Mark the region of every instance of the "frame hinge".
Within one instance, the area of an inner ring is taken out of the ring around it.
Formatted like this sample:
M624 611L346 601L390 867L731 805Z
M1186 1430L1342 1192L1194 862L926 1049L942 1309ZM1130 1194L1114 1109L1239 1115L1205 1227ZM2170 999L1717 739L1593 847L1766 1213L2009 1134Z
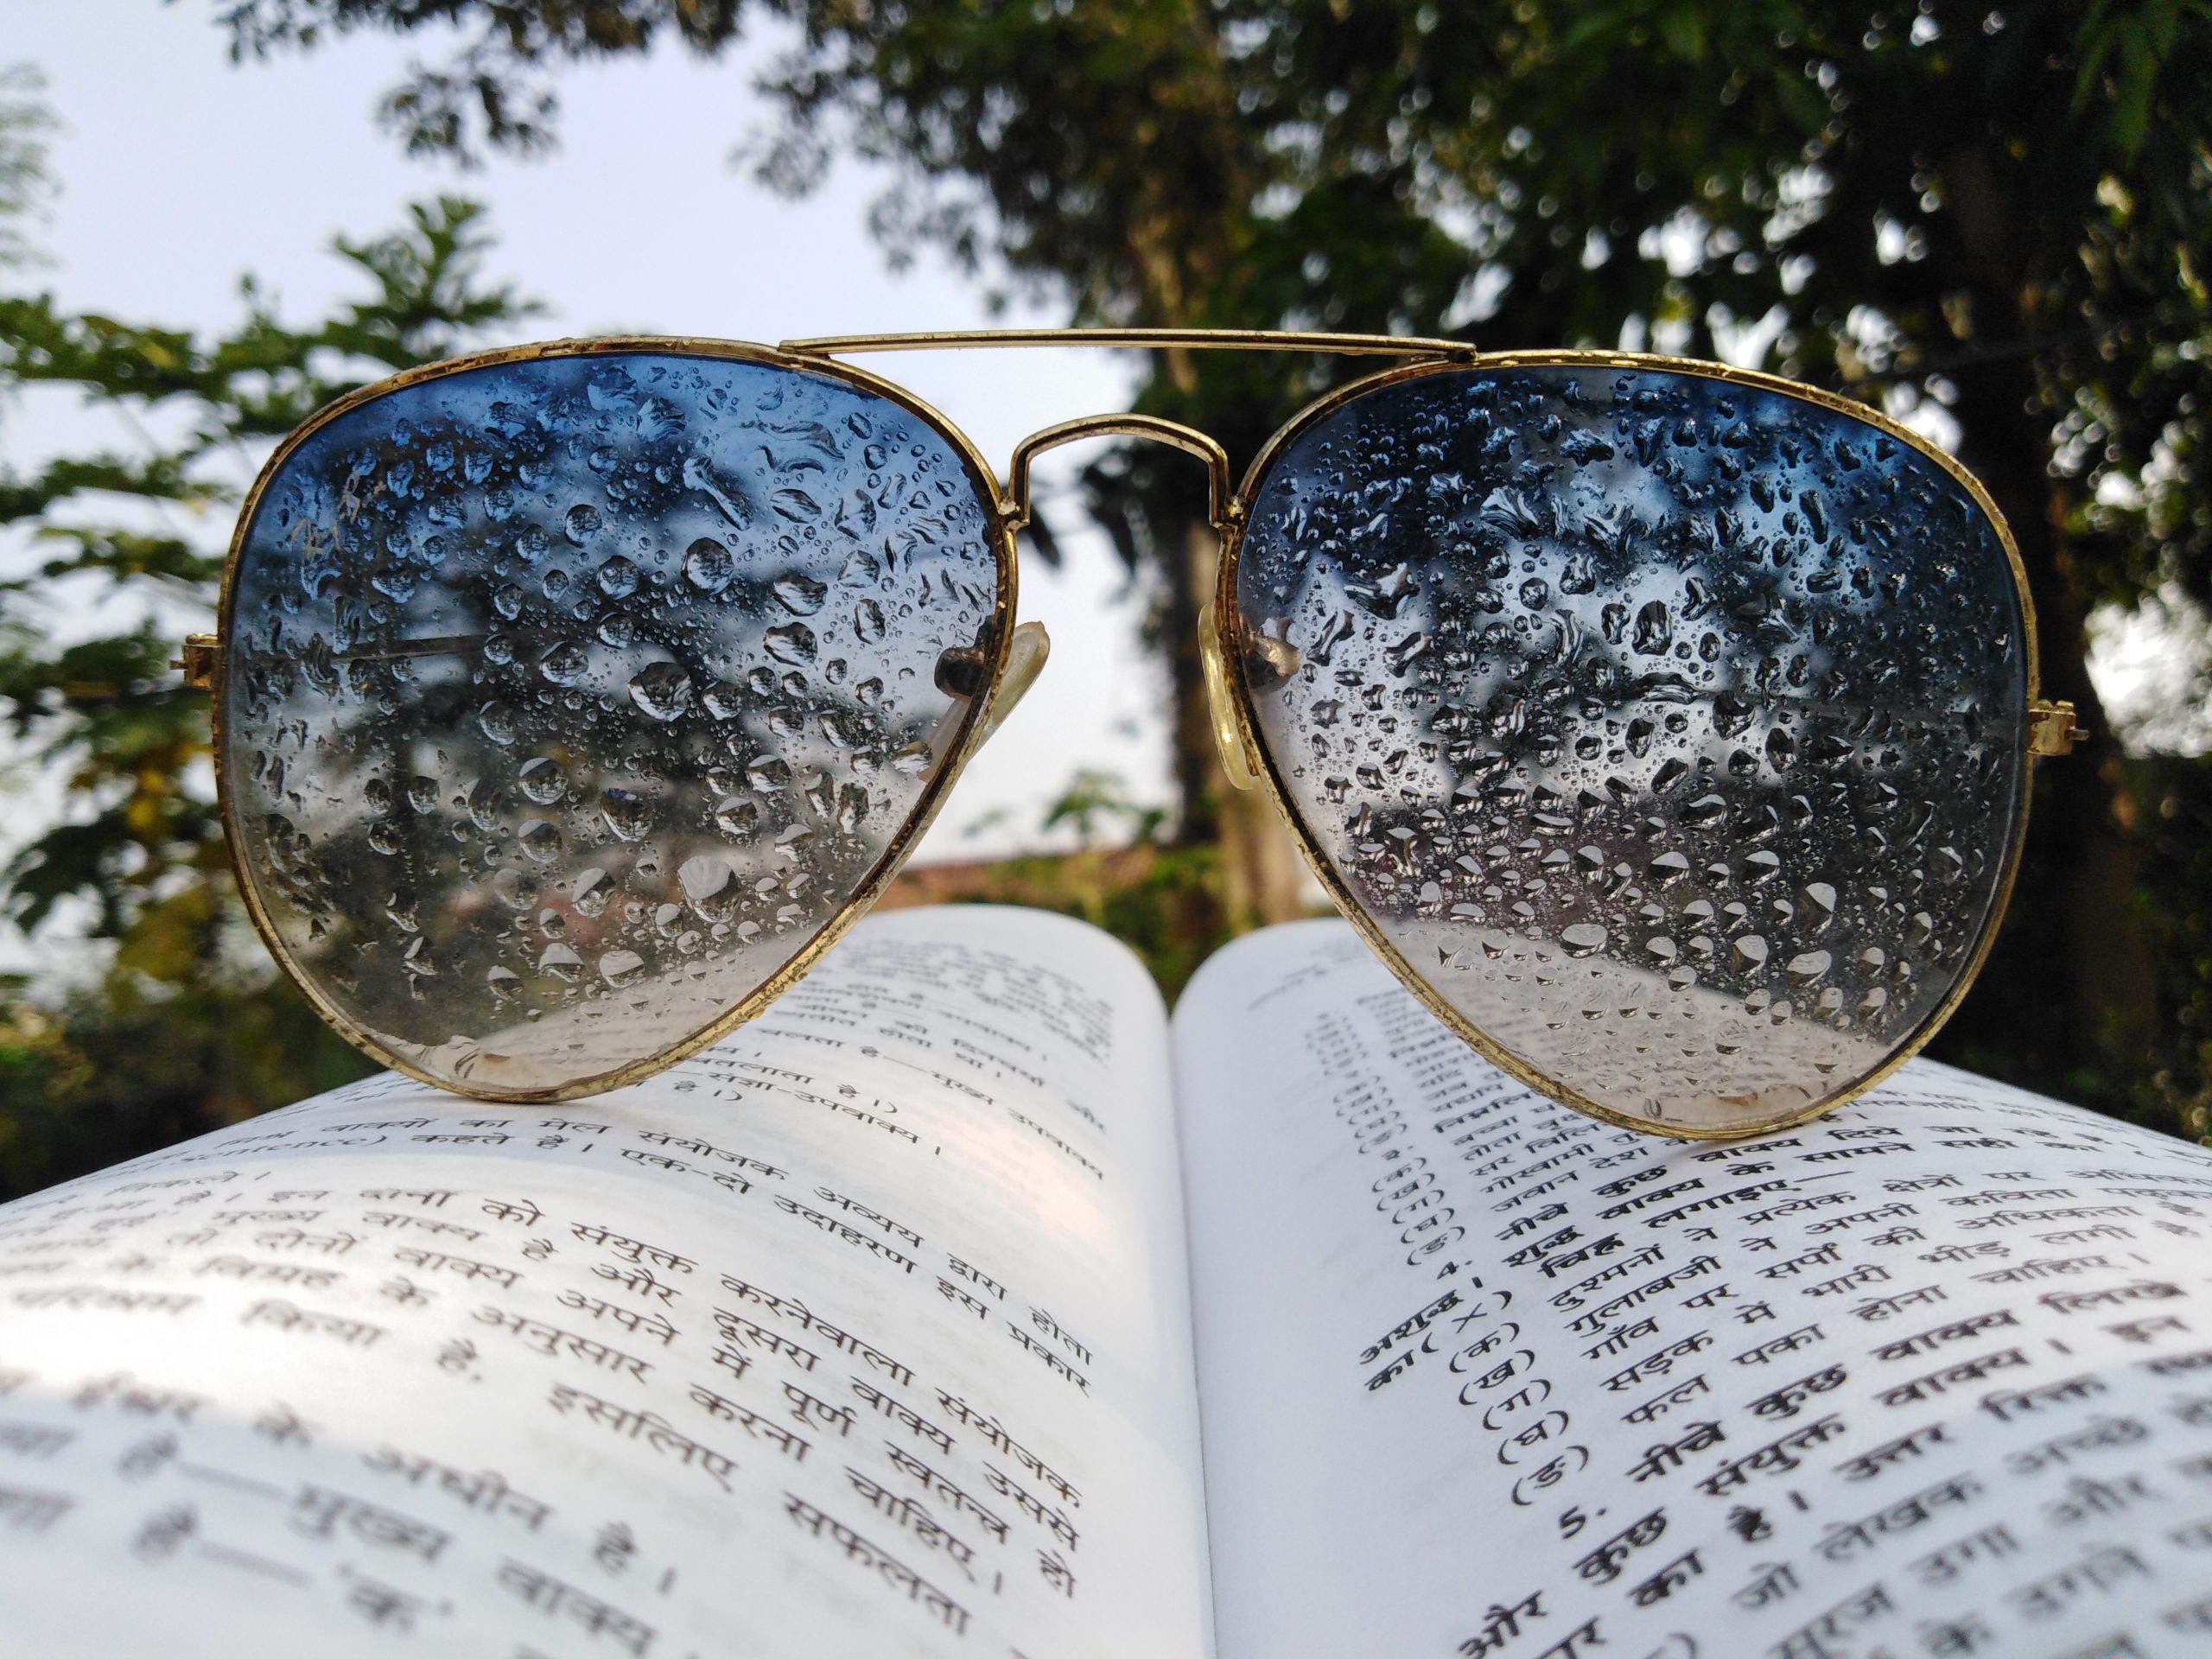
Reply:
M206 633L187 635L181 645L181 656L171 661L169 666L182 671L184 683L189 689L211 690L222 646L219 635Z
M2075 723L2074 705L2069 701L2052 702L2038 700L2031 703L2028 709L2028 753L2034 756L2050 757L2065 756L2089 734Z

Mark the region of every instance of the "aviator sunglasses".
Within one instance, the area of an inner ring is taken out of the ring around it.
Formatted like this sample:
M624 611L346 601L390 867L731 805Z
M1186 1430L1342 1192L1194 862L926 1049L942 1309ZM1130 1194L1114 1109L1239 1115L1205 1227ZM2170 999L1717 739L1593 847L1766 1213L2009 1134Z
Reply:
M1220 754L1232 783L1268 793L1342 912L1406 986L1480 1053L1554 1099L1618 1125L1700 1139L1803 1122L1868 1089L1923 1045L1968 988L2002 914L2024 836L2031 757L2066 753L2078 735L2069 705L2037 700L2034 620L2016 548L1984 489L1933 445L1872 410L1764 374L1658 357L1582 352L1483 353L1451 340L1352 335L1084 330L831 338L765 345L642 338L553 342L459 359L387 378L324 408L283 441L251 489L229 551L216 633L187 642L186 678L210 690L219 804L245 904L279 964L333 1026L380 1062L480 1099L557 1102L639 1080L717 1039L793 984L879 896L980 745L1043 666L1042 627L1015 623L1016 550L1038 453L1113 434L1166 442L1205 461L1223 558L1202 640ZM912 393L839 359L868 350L1072 344L1341 353L1401 359L1313 402L1265 444L1238 488L1220 442L1145 415L1086 416L1024 438L1002 486L971 442Z

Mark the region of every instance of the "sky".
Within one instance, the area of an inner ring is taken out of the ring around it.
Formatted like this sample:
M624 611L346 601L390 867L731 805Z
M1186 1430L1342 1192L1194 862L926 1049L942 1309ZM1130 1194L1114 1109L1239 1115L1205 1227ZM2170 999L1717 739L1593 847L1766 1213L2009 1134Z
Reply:
M289 321L303 322L359 285L326 250L334 234L365 237L401 222L406 202L454 192L486 201L498 244L486 270L549 303L516 339L631 332L685 334L767 341L812 334L1059 323L1051 306L990 317L981 286L929 257L895 276L865 232L867 208L887 175L844 162L816 195L797 204L774 196L729 163L730 151L766 111L748 82L775 42L753 40L734 59L703 65L675 50L562 75L561 149L539 162L493 158L476 172L405 156L372 118L378 95L437 42L357 35L303 54L233 67L207 0L0 0L0 65L26 60L42 69L61 129L49 148L61 193L39 238L53 262L36 276L67 308L213 330L238 319L240 274L253 271ZM1138 611L1112 550L1066 497L1088 445L1039 463L1039 495L1070 554L1064 572L1025 562L1020 612L1051 629L1054 657L1025 703L971 765L917 855L923 861L992 856L1050 842L1039 829L1046 807L1079 768L1117 772L1136 799L1164 803L1170 794L1163 677L1135 644ZM1134 365L1115 353L1055 352L902 353L865 361L937 405L1001 468L1021 435L1074 416L1125 408ZM86 416L48 401L15 410L0 438L17 466L77 438ZM27 839L21 820L0 837Z

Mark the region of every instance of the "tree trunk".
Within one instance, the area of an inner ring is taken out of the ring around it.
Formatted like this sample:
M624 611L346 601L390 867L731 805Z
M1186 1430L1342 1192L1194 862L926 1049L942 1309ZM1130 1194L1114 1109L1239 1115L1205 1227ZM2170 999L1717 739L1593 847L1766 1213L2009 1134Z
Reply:
M2070 568L2059 495L2046 471L2050 428L2031 369L2018 361L1986 363L1953 375L1961 394L1956 413L1968 440L1966 459L1993 495L2019 545L2037 615L2043 696L2072 702L2090 736L2068 757L2037 762L2030 836L2007 923L1975 991L1962 1007L1943 1046L1986 1069L2003 1069L2039 1049L2039 1076L2103 1071L2141 1045L2156 1014L2155 957L2131 898L2139 885L2139 853L2126 830L2131 815L2120 774L2120 754L2087 670L2087 605Z
M1187 634L1179 632L1176 716L1177 775L1189 799L1200 800L1221 853L1225 922L1236 931L1306 914L1302 899L1305 869L1295 844L1264 787L1241 791L1230 785L1221 766L1198 652L1197 616L1213 595L1219 560L1219 541L1208 524L1194 522L1185 526L1180 578L1192 625ZM1182 671L1185 658L1193 680L1186 684Z

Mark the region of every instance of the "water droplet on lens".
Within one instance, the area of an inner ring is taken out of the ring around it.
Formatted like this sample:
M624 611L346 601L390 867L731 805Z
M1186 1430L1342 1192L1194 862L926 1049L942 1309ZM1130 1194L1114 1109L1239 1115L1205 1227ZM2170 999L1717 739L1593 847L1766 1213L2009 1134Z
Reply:
M652 719L672 722L692 707L695 693L693 683L683 670L672 662L660 661L650 664L629 681L628 690L634 703Z
M1743 971L1756 971L1764 968L1769 957L1769 945L1764 938L1757 935L1745 935L1736 938L1732 948L1732 956L1735 967Z
M626 841L639 840L650 828L652 813L652 802L634 792L617 787L610 787L602 791L600 802L601 816L610 830L620 838Z
M506 584L495 593L493 599L493 607L497 614L505 620L512 620L518 614L522 607L524 596L520 588L512 584Z
M927 770L934 762L934 753L925 743L917 741L904 747L894 756L891 763L893 770L906 775L917 775Z
M531 819L523 825L518 834L519 844L525 854L539 863L549 862L558 855L561 847L561 835L555 825L544 819Z
M699 855L687 860L679 867L678 880L689 905L702 919L713 924L727 920L742 899L744 891L736 874L726 859L712 855Z
M583 966L582 960L573 949L563 944L550 944L542 954L537 963L539 970L569 982L574 982L580 977Z
M1795 956L1788 963L1786 971L1793 982L1802 985L1815 982L1828 972L1832 960L1829 951L1815 950Z
M793 572L774 582L772 590L777 599L786 609L798 615L810 615L820 610L826 600L828 590L826 584L812 580L802 574Z
M722 833L734 840L748 841L757 830L759 817L758 807L752 802L732 798L721 802L715 810L715 822Z
M571 901L578 913L588 918L596 918L603 912L614 891L613 884L603 868L587 868L575 878Z
M599 970L603 979L610 985L619 985L635 976L645 966L643 958L632 951L617 949L606 952L600 961Z
M811 630L802 623L793 623L782 627L768 629L763 635L763 643L769 654L779 661L794 664L810 663L814 660L817 652L816 638Z
M492 702L482 705L478 715L479 727L486 737L494 744L505 747L514 743L519 728L514 712L502 702Z
M734 561L726 547L719 542L709 537L702 537L692 543L686 555L683 567L686 578L695 588L709 594L720 593L734 579Z
M393 804L390 784L382 778L371 778L363 785L362 794L365 803L372 812L378 814L388 812Z
M486 983L494 995L501 1001L511 1001L521 994L522 982L518 976L506 967L494 966L486 973Z
M563 521L563 532L569 541L578 547L585 546L599 533L603 521L596 508L588 504L580 504L569 510Z
M538 665L540 675L551 684L566 687L577 683L588 671L589 664L588 655L581 645L572 640L563 640L549 649L540 659Z
M747 706L746 694L725 682L715 681L699 693L699 701L709 714L718 720L734 719L742 713Z
M747 764L747 775L748 784L755 791L766 791L779 789L789 784L791 774L787 763L774 755L764 754L756 757Z
M595 580L600 589L610 598L626 598L636 590L639 580L639 568L627 558L618 555L609 559L598 569Z
M559 798L565 786L565 778L560 766L550 758L541 756L525 762L518 773L518 784L526 797L537 804L548 804Z
M863 599L855 605L854 614L855 632L861 641L872 643L881 639L886 631L886 620L880 607L872 600Z
M1560 936L1561 946L1570 957L1587 957L1602 949L1608 941L1607 929L1594 924L1579 924L1564 929Z

